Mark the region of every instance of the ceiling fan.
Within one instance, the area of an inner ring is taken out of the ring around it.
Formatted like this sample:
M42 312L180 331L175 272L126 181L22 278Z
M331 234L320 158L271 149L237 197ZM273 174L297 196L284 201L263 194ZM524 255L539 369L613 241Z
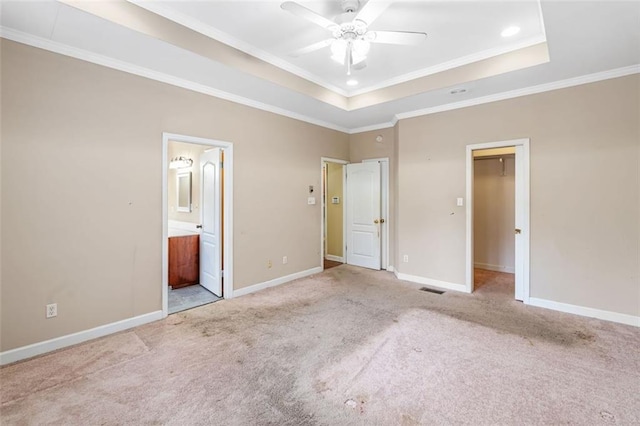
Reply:
M332 37L291 52L290 56L296 57L330 46L332 54L331 58L337 62L346 65L347 75L351 75L352 69L363 69L366 65L366 58L370 48L370 43L377 43L407 45L417 45L421 43L427 38L427 34L423 32L391 31L371 31L367 28L384 12L391 2L385 1L370 0L362 5L359 0L341 0L343 13L337 16L333 21L293 1L287 1L281 4L281 8L324 28L332 33Z

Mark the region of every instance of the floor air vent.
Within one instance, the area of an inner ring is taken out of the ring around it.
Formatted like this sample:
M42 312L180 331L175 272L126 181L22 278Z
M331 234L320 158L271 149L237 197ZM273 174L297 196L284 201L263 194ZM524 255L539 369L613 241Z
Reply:
M444 293L444 291L437 290L425 287L420 288L420 291L423 291L438 294L440 295Z

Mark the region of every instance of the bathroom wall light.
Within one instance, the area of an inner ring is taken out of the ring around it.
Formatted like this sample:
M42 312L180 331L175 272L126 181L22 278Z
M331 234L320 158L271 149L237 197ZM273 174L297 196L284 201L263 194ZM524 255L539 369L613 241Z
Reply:
M176 157L172 159L171 160L169 166L170 169L178 169L191 167L193 163L192 159L181 156L180 157Z

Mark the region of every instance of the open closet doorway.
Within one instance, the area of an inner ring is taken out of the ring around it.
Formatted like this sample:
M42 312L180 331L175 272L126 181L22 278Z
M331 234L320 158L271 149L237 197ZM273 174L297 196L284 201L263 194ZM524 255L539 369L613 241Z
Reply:
M326 158L322 158L321 166L322 174L321 186L322 208L321 263L324 270L345 263L344 243L345 215L345 166L348 162L343 160L339 160Z
M231 241L232 236L230 223L232 200L230 196L232 185L232 147L230 143L180 135L163 134L163 267L162 294L163 314L167 315L217 301L223 297L232 298Z
M467 146L467 288L470 293L482 286L484 291L529 303L529 293L529 139L517 140Z

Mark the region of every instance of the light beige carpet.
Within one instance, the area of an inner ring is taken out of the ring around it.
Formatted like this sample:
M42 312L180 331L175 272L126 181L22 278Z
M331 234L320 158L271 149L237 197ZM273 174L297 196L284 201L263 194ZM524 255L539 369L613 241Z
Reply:
M172 315L168 319L0 369L2 424L114 425L119 424L311 425L514 424L640 424L640 329L526 306L513 300L512 275L477 270L477 291L472 295L449 292L441 295L419 291L415 286L395 280L391 274L342 265L312 277L236 299L224 301Z

